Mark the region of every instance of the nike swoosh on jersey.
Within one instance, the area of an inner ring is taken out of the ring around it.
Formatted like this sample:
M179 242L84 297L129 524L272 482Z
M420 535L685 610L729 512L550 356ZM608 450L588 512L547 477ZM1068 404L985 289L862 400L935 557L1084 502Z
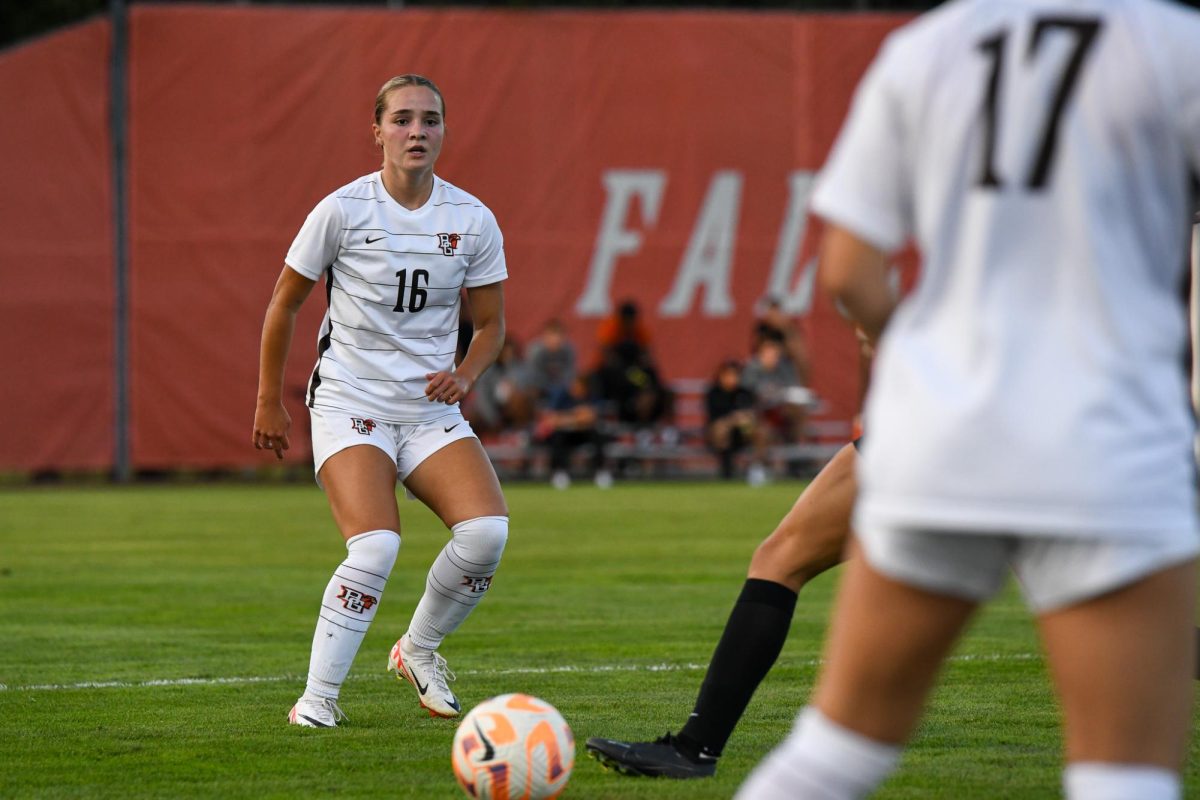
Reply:
M445 427L444 430L445 434L450 432L460 425L462 423L455 423L457 424L447 427Z
M378 238L373 239L368 236L365 240L365 244L370 244L381 240L386 238L386 236L376 237Z

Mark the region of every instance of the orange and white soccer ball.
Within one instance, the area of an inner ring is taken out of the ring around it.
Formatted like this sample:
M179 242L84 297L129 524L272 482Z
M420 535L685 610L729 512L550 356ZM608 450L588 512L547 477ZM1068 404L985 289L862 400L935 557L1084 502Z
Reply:
M558 797L566 785L574 765L575 747L572 732L560 713L549 703L526 694L506 694L486 700L473 708L462 720L455 734L452 751L452 763L457 780L469 797L481 800L545 800Z

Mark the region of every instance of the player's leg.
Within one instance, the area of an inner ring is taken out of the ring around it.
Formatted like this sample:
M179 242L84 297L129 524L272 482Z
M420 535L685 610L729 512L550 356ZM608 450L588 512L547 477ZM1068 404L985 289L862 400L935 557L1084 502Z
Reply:
M318 474L328 497L335 522L346 541L347 557L335 570L324 592L311 651L306 691L289 714L289 721L305 726L332 727L343 716L337 705L338 694L375 613L400 546L399 523L395 497L396 465L387 452L373 445L353 445L321 459ZM328 421L314 419L314 444L318 447L338 446L320 434ZM371 436L382 437L387 434L373 429Z
M487 593L508 537L508 510L498 480L482 445L472 434L445 444L422 458L403 480L409 491L431 509L452 532L452 537L430 567L425 590L404 636L393 647L388 666L410 681L417 690L422 705L437 716L455 716L462 710L447 681L454 678L437 650L444 638L456 630Z
M1001 583L1004 572L1003 555L983 559L998 561L995 571L981 572L979 582L966 589L918 588L905 570L888 572L906 575L903 581L884 573L864 557L856 542L835 603L826 652L826 662L810 706L802 711L790 736L757 767L737 795L742 800L817 797L833 800L849 800L867 795L890 773L899 757L901 746L916 724L942 662L978 605L978 598L987 596ZM904 556L910 563L940 550L940 542ZM953 546L952 537L941 536L935 538Z
M1196 564L1190 561L1161 569L1116 590L1085 601L1043 613L1038 620L1064 714L1067 766L1064 779L1067 798L1103 798L1134 797L1156 800L1181 796L1179 771L1184 758L1192 707L1192 674L1195 661L1193 623L1196 589ZM1076 562L1071 571L1081 571Z
M759 545L752 559L746 581L730 615L703 682L693 712L678 735L669 734L656 742L626 742L597 738L588 740L587 747L596 758L626 774L678 777L705 777L713 774L719 756L756 689L777 658L786 639L799 590L809 580L841 561L849 530L849 521L855 495L855 448L850 444L841 449L804 491L773 533Z

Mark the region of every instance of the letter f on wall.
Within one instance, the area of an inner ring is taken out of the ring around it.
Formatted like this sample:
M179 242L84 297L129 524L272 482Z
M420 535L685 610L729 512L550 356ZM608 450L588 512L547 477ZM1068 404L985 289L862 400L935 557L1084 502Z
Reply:
M606 204L588 272L587 285L575 308L577 314L586 317L604 316L611 312L611 286L618 258L636 253L641 249L643 238L641 232L625 227L634 198L640 200L642 228L652 228L657 222L667 179L665 172L658 170L608 170L603 177L606 193Z

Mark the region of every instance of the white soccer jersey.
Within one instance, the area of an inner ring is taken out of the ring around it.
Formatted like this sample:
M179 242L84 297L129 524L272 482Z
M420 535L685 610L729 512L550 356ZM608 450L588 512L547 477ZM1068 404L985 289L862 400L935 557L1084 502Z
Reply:
M886 250L913 238L923 256L922 273L912 294L899 305L879 346L866 416L857 523L1071 536L1195 535L1197 526L1192 447L1194 431L1186 377L1186 247L1193 204L1190 174L1200 174L1200 15L1157 0L957 0L893 33L860 85L850 116L815 190L813 211Z
M431 198L418 210L405 209L386 192L379 172L357 179L324 198L309 215L286 256L285 264L314 281L325 275L329 307L319 331L317 363L309 383L306 403L311 407L337 409L388 422L425 422L449 413L446 404L429 402L424 395L428 373L453 369L458 337L461 288L492 284L507 278L502 236L493 214L478 199L435 176Z

